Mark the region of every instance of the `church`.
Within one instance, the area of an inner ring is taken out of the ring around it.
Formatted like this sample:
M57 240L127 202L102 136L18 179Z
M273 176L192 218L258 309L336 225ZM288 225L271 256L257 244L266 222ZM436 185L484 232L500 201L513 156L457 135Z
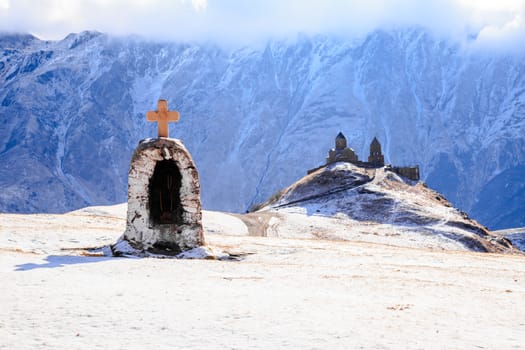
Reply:
M381 145L375 136L370 145L370 154L368 158L368 162L359 161L358 157L353 149L347 147L347 142L346 138L342 132L339 132L335 139L335 148L329 150L328 156L326 160L326 165L341 161L348 162L365 167L380 167L384 166L384 157L381 150Z
M335 147L329 150L325 165L308 171L309 174L318 169L337 162L348 162L360 167L367 168L379 168L385 166L384 156L382 153L381 145L377 137L374 137L370 145L370 152L368 157L368 161L360 161L357 155L353 149L348 147L346 138L342 132L339 132L335 139ZM411 180L420 181L419 166L409 167L398 167L387 164L386 169Z

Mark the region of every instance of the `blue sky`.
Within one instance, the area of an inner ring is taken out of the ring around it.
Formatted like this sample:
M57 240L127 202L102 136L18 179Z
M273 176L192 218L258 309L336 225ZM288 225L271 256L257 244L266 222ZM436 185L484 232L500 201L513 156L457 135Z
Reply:
M0 0L0 30L32 33L43 39L61 39L69 33L85 30L96 30L116 35L136 34L149 38L162 40L209 41L232 44L247 44L271 38L282 38L302 32L307 34L330 33L351 37L359 37L375 29L417 25L426 27L438 35L462 42L476 36L475 45L494 48L508 48L525 47L525 0L317 0L90 0Z

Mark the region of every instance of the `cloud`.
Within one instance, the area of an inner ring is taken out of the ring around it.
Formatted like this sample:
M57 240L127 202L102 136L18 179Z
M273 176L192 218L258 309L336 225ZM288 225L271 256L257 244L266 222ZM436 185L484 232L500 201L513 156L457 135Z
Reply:
M499 50L505 52L516 52L525 53L525 1L519 0L501 0L497 1L481 0L462 0L461 4L468 14L468 22L473 28L472 32L476 32L476 40L469 44L472 48L488 51Z
M193 7L197 12L206 10L207 6L207 0L192 0L192 3Z
M135 34L159 40L210 41L233 44L247 44L271 38L281 38L301 32L310 34L321 33L331 33L351 37L361 36L375 29L405 26L423 26L440 36L447 37L480 48L503 48L525 46L520 41L525 33L525 0L296 0L53 0L0 0L0 30L30 32L42 38L59 39L70 33L90 29L118 35Z

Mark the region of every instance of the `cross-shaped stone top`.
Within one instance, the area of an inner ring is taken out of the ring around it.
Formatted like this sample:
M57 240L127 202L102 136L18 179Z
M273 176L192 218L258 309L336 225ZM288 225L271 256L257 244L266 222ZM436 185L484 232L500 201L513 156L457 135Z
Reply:
M158 111L148 111L146 114L147 121L152 122L158 122L158 137L164 137L169 138L169 133L168 122L177 121L179 120L179 113L176 111L168 111L168 104L167 100L160 99L158 102Z

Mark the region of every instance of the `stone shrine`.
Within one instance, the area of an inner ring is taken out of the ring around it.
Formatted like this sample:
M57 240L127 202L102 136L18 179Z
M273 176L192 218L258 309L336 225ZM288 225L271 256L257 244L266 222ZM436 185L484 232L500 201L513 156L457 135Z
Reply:
M128 203L126 229L123 235L114 247L119 247L119 243L125 241L136 251L147 253L175 255L181 252L204 245L201 208L199 175L192 158L190 154L180 140L169 138L167 122L179 120L178 112L168 110L166 100L158 100L158 111L147 112L147 121L158 121L158 138L141 140L132 157L128 178Z

